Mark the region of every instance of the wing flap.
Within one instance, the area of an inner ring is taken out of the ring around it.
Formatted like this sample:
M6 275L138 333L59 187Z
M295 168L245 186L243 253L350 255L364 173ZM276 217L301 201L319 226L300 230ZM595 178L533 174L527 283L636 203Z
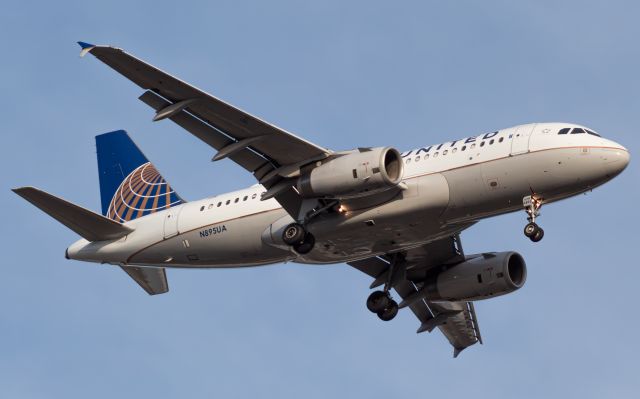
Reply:
M160 267L156 268L131 266L121 266L122 269L138 284L150 295L162 294L169 291L165 268Z
M219 151L238 142L221 131L207 124L189 112L185 111L176 113L168 118L210 146ZM276 169L276 163L262 155L255 152L249 148L243 148L229 155L230 159L251 173L259 181ZM293 216L297 216L302 200L298 193L290 186L289 186L274 196L287 212ZM170 106L170 102L150 90L138 98L158 112ZM273 177L261 182L268 189L281 180L279 176L273 174Z
M17 194L78 234L89 241L100 241L118 239L130 233L133 229L58 197L33 187L20 187L12 190Z
M234 143L234 140L220 131L208 125L189 113L185 112L179 112L168 118L208 145L219 151L226 146ZM251 173L259 169L264 165L270 163L267 159L247 149L243 149L233 154L229 158ZM147 91L138 98L157 112L172 104L165 99L151 91ZM274 166L270 166L271 171Z

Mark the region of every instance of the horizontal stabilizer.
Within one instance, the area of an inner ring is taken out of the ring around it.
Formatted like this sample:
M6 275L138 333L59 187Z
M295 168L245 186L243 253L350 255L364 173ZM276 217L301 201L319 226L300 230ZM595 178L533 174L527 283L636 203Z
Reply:
M127 266L121 266L122 269L135 281L150 295L155 295L165 293L169 291L165 268L158 267L158 268Z
M133 229L79 206L65 200L33 187L22 187L11 190L16 193L84 238L90 241L100 241L117 239L126 235L133 231Z

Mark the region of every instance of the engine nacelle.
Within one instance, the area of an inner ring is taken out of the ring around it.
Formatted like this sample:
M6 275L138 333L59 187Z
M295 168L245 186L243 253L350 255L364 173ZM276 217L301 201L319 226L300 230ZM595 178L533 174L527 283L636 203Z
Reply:
M510 293L522 287L526 280L526 265L522 256L515 252L501 252L484 254L470 259L452 267L440 273L427 282L425 287L427 292L426 298L430 300L466 301L485 299Z
M330 196L335 197L364 195L368 192L379 189L390 188L398 185L402 179L404 168L401 155L395 148L384 147L370 149L360 149L333 159L302 173L297 183L297 190L303 197L313 197Z

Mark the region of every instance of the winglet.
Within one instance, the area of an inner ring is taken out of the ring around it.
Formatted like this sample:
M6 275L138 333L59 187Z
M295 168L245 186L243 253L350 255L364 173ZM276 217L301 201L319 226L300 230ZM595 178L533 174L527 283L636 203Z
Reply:
M95 45L80 41L76 42L79 44L82 49L80 55L80 57L83 57L88 53L94 48L96 47Z

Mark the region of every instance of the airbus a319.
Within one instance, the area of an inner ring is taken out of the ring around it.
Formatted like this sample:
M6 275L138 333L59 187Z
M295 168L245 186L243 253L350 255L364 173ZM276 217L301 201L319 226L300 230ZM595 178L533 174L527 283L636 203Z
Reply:
M258 183L248 188L199 200L185 201L165 180L123 130L96 136L102 215L32 187L16 188L15 192L83 237L67 248L66 258L119 266L151 295L168 292L165 268L212 268L258 266L288 261L309 264L345 263L373 277L371 288L378 288L366 299L366 307L384 321L392 320L400 309L408 307L420 321L419 332L439 329L453 346L455 357L465 348L482 341L473 302L513 292L525 285L527 270L523 257L515 251L464 254L459 233L482 219L510 212L523 212L524 235L536 243L545 233L537 222L541 206L594 189L622 173L630 160L626 148L586 127L570 123L532 123L399 153L395 147L359 148L335 152L298 137L226 103L118 49L80 42L82 55L91 54L144 89L140 99L155 111L154 121L170 120L218 151L212 161L228 158L253 175Z

